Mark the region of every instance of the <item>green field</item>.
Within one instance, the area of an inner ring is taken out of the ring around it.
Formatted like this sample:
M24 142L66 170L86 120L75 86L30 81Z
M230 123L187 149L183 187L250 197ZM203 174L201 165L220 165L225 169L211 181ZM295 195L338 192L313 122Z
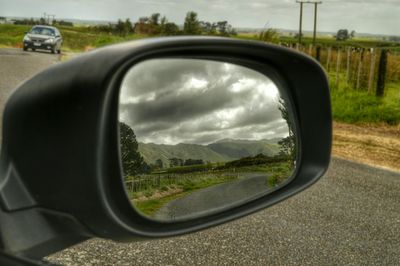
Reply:
M113 34L100 33L95 31L88 27L82 26L77 26L71 27L61 26L59 27L64 39L64 47L66 50L77 51L84 51L88 48L95 48L115 43L132 40L153 37L157 37L155 36L134 34L130 34L124 37ZM344 41L339 42L332 38L324 38L317 38L317 44L328 46L343 46L366 47L385 47L393 49L400 48L400 43L398 42L381 41L372 39L360 38L342 42ZM32 26L18 25L0 25L0 46L5 47L20 47L25 32L29 30ZM253 33L240 33L236 36L233 36L234 38L250 40L258 40L257 34ZM279 42L297 44L297 39L293 37L281 36ZM312 38L308 37L303 37L303 44L307 45L312 43Z
M3 47L19 47L21 46L24 35L24 33L30 29L32 27L28 26L7 25L0 25L0 45Z
M334 120L349 123L385 123L391 125L398 125L400 122L400 83L389 83L386 87L386 93L384 98L378 98L371 94L365 91L358 91L347 87L345 84L338 89L331 89L331 97Z
M332 37L321 37L316 40L317 45L333 47L341 47L348 46L364 48L381 48L400 49L400 42L382 41L382 40L363 38L355 38L351 40L343 41L338 41ZM297 38L289 37L280 37L280 41L284 43L290 43L295 44L299 41ZM303 37L302 40L303 45L307 46L313 43L313 39L310 37Z
M128 35L124 37L102 33L96 33L85 27L58 27L60 30L64 40L63 47L63 51L83 52L89 49L96 48L115 43L132 40L141 39L147 37L147 36L135 34ZM32 26L18 25L0 25L0 46L7 47L22 47L22 42L25 32L29 30Z
M388 80L385 87L385 93L383 97L376 97L375 92L376 80L370 93L364 86L357 90L351 84L347 84L345 76L345 73L341 72L339 77L340 79L339 88L337 88L336 81L336 73L332 70L328 75L330 82L330 86L332 110L333 119L335 121L353 124L385 124L395 126L400 125L400 81L392 80Z

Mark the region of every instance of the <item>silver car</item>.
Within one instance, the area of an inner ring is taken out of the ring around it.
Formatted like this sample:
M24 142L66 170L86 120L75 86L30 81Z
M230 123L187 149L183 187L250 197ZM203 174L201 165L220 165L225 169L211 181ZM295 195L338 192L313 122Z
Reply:
M25 34L23 41L23 50L25 51L30 48L33 52L37 49L44 50L48 50L54 53L61 53L61 48L63 40L60 32L57 28L50 26L46 26L39 25L33 26L30 31Z

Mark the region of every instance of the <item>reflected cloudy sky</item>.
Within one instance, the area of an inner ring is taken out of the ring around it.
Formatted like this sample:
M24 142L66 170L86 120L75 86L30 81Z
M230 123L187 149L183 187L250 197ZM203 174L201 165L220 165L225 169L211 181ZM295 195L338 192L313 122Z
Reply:
M225 138L257 140L288 136L288 130L286 121L282 119L281 114L278 108L279 92L274 83L264 75L247 68L231 64L206 60L182 59L156 59L143 62L133 67L127 74L122 85L120 100L120 120L133 128L137 137L138 141L147 143L168 144L188 143L199 144L208 144Z

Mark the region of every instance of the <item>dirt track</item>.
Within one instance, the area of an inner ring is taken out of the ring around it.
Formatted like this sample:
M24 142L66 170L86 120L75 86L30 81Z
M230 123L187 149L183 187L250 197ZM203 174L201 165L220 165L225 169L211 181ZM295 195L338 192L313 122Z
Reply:
M382 125L378 126L366 125L361 126L338 123L334 123L334 129L333 134L334 138L333 147L333 155L350 160L367 164L374 166L393 170L400 171L400 126L390 126Z

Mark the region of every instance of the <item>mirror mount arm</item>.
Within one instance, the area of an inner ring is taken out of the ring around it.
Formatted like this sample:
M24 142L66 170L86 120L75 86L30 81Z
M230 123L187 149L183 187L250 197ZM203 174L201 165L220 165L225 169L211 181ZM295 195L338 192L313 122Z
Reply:
M3 210L10 212L33 207L37 204L29 192L24 184L13 163L9 162L2 162L0 170L0 179L2 184L0 188L0 204Z
M22 181L15 167L12 163L6 163L4 158L0 167L0 178L2 185L0 189L0 250L0 265L2 261L8 261L7 265L13 265L12 261L30 262L29 266L35 262L33 260L38 260L47 255L58 251L92 237L88 230L85 228L72 216L57 212L39 208Z
M44 209L36 208L31 208L13 212L6 212L0 208L0 239L1 243L0 250L0 254L3 252L10 255L35 260L39 260L48 255L64 249L70 246L82 242L94 236L72 216Z

